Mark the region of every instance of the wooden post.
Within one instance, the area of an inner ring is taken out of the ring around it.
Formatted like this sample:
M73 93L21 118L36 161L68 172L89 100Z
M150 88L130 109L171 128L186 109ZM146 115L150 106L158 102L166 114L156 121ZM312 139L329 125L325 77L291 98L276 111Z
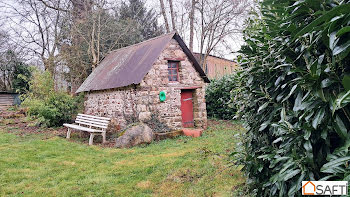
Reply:
M93 139L95 134L94 133L90 133L89 144L89 145L93 145Z
M68 128L67 135L67 137L65 138L69 139L70 137L71 132L70 128Z

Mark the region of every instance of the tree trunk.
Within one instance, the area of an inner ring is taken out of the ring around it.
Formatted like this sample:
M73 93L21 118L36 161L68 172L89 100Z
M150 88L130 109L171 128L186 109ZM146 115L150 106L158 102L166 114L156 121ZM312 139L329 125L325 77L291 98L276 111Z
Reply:
M203 0L200 8L201 20L201 30L200 47L200 52L199 50L200 56L200 64L203 70L205 71L204 64L204 58L203 54L205 38L204 33L204 28L205 30L204 25L205 25L204 22L204 3Z
M171 15L172 27L173 30L176 30L175 22L175 18L173 8L173 4L172 0L169 0L170 10Z
M190 35L189 48L192 53L193 51L193 45L194 29L194 18L195 6L196 0L192 0L191 10L189 18L190 18Z
M160 1L161 11L164 18L164 21L167 33L169 33L170 32L169 25L166 14L163 0L158 0Z
M95 19L93 22L91 35L90 46L90 50L92 57L92 70L94 70L96 66L97 58L96 52L95 49L95 34L96 28Z

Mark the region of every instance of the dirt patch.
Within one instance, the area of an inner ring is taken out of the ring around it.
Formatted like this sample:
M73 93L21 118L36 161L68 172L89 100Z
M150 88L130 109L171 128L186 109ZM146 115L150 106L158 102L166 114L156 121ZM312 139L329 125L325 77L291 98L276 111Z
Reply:
M237 128L235 127L240 126L239 124L235 123L231 120L220 120L212 119L208 119L208 127L221 126L231 128Z
M189 182L193 183L200 179L203 175L196 172L192 171L189 169L186 170L182 172L177 172L174 174L168 176L167 179L167 180L178 183L182 183Z
M28 121L25 117L22 117L18 118L4 119L0 120L0 128L9 133L12 133L18 136L24 136L32 134L45 134L46 138L50 138L54 136L61 136L61 137L65 136L66 130L63 128L43 128L36 126L30 126L35 124L32 123L34 122Z
M150 188L151 184L151 182L149 181L142 181L138 183L137 184L136 186L141 189L146 189Z

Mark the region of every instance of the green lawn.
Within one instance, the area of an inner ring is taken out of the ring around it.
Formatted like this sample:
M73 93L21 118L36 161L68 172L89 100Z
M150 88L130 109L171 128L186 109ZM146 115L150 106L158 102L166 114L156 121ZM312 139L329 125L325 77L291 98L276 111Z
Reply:
M129 149L103 148L99 146L92 146L67 140L57 136L45 137L44 134L15 135L12 130L10 134L8 129L15 130L20 128L0 127L0 196L235 196L238 188L245 182L238 167L227 167L231 164L228 154L233 151L237 139L233 135L243 131L240 125L228 123L211 121L213 125L199 138L182 137L155 142L147 146L141 146Z

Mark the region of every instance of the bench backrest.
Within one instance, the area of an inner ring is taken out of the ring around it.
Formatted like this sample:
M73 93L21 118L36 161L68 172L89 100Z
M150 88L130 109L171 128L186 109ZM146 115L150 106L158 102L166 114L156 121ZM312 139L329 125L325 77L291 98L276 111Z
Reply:
M100 128L104 130L107 129L108 125L110 121L110 118L103 117L99 117L90 115L82 114L78 114L77 119L76 117L75 123L76 123L81 126L86 126L90 128Z

